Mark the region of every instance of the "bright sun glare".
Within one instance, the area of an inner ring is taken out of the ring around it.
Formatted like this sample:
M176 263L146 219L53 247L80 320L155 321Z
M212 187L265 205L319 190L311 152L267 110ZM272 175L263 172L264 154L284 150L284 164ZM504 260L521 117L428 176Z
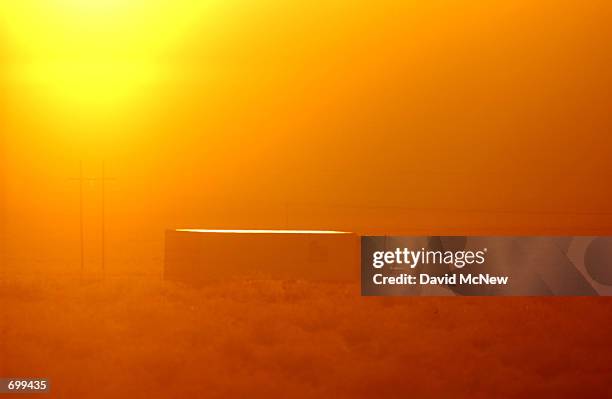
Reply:
M164 77L162 55L196 23L204 10L203 2L209 10L211 2L148 0L21 0L0 3L0 22L8 43L11 60L8 71L13 82L39 96L44 96L54 103L94 110L110 106L115 107L140 94Z

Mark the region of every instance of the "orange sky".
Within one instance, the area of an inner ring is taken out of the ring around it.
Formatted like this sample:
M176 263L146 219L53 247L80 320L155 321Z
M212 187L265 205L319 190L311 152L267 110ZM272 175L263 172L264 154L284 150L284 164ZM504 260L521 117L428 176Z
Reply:
M84 161L87 175L98 176L103 158L116 181L108 187L109 257L117 263L159 262L165 227L225 228L305 228L387 232L447 233L510 232L600 232L610 226L610 121L612 72L610 2L511 1L493 4L483 1L372 2L317 1L299 5L280 1L182 1L86 2L77 0L25 1L0 5L0 63L3 191L9 258L61 262L77 260L78 190L68 178L77 175L79 159ZM99 239L99 185L86 187L89 253L96 252Z

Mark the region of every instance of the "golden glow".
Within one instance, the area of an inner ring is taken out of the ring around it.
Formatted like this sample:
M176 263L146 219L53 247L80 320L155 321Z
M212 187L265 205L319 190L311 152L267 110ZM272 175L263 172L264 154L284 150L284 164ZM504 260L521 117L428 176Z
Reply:
M185 36L203 14L212 15L215 1L200 2L149 0L22 0L0 3L0 22L13 61L7 70L8 76L22 88L39 96L46 96L54 104L96 112L103 106L119 106L139 95L149 94L154 84L165 78L167 67L164 63L164 56L179 39Z
M142 62L86 62L58 62L36 63L24 65L18 70L14 70L13 75L17 82L37 89L38 96L47 96L47 100L56 101L69 106L76 111L90 110L94 109L98 111L104 108L111 107L139 92L139 90L145 90L159 80L161 75L161 69L150 63Z
M177 229L177 232L205 233L212 233L235 234L320 234L351 234L348 232L336 231L314 230L226 230L204 229Z
M104 59L121 57L136 58L144 57L149 58L159 54L164 47L170 44L205 13L213 14L213 2L188 2L184 0L173 2L157 0L139 1L41 0L22 0L18 2L3 2L0 7L3 28L10 38L15 51L23 58L37 60L53 58Z

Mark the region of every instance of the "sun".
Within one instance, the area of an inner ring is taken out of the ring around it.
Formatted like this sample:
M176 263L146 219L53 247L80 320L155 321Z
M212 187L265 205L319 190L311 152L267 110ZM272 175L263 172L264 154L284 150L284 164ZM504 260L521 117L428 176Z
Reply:
M28 90L35 95L46 98L54 104L93 112L105 108L117 108L146 93L153 85L163 80L168 72L163 60L165 52L187 35L191 26L206 20L206 15L211 16L214 2L146 0L21 0L0 3L0 14L1 34L6 40L10 63L2 66L6 76L22 90Z
M3 18L2 24L9 39L9 45L16 56L28 60L38 60L48 58L74 58L118 56L134 44L144 27L142 22L150 22L155 7L146 5L142 2L112 0L102 1L70 0L22 0L18 2L4 2L0 7Z

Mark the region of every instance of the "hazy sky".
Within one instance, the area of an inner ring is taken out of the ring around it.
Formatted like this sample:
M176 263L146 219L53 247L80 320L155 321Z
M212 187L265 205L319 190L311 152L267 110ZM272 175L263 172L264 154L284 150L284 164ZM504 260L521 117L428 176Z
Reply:
M609 1L516 1L496 3L481 1L411 1L353 2L207 1L89 2L72 0L3 2L0 8L0 41L3 154L9 258L72 263L77 256L78 185L72 180L82 159L87 176L98 177L103 159L115 181L108 184L109 256L117 263L161 259L164 228L312 228L386 232L399 231L480 231L493 228L593 229L609 225L610 175L611 37ZM89 252L93 263L99 243L100 186L92 182L85 189Z

